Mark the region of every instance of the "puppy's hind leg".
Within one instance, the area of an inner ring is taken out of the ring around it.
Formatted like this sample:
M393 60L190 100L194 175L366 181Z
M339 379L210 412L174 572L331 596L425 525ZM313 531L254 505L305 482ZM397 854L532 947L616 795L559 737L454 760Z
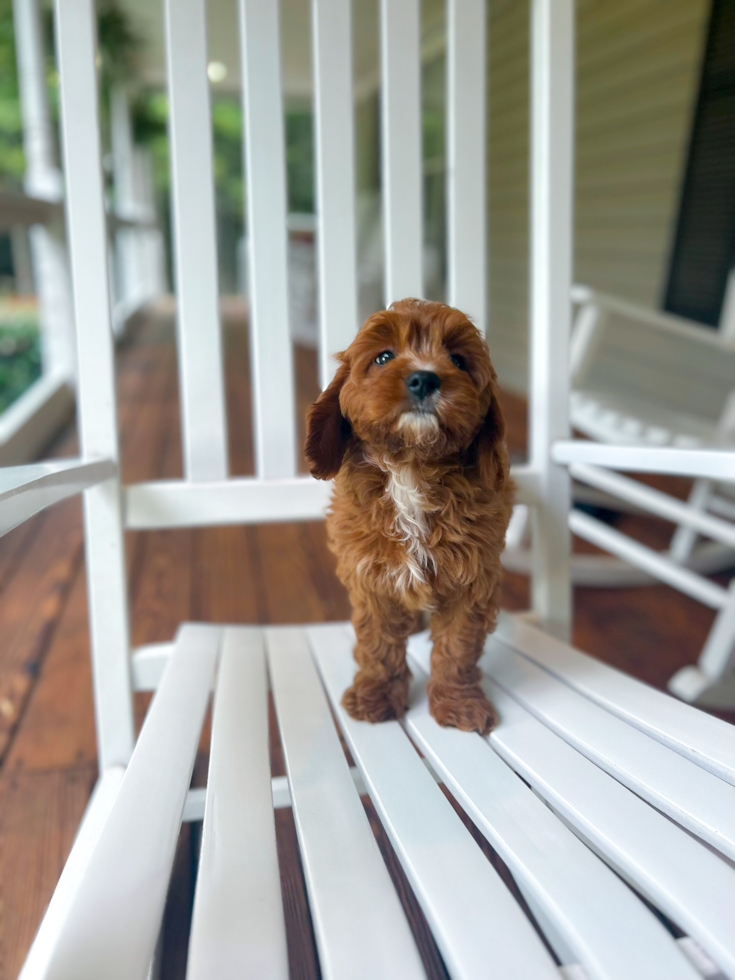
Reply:
M431 625L433 644L431 660L431 676L427 686L430 712L439 724L485 734L497 724L496 712L481 688L481 672L477 663L482 654L485 638L494 629L497 607L493 601L489 610L486 605L473 605L471 597L464 597L456 601L441 605L432 616ZM496 589L492 599L495 600L500 589Z
M353 719L377 722L398 719L404 714L407 705L410 673L406 664L406 642L414 623L414 615L395 601L382 596L365 594L353 598L353 623L357 639L354 655L358 668L352 685L343 695L342 704Z

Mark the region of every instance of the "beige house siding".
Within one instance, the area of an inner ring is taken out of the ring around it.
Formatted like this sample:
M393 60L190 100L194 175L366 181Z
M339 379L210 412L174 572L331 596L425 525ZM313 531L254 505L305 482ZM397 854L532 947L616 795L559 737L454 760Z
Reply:
M575 257L575 280L657 308L663 292L710 6L707 0L577 0L577 95ZM528 215L528 4L522 0L496 0L491 4L489 31L489 261L490 343L501 378L507 386L524 391L527 377ZM608 347L619 368L624 351L614 351L616 337L627 347L631 331L612 331Z

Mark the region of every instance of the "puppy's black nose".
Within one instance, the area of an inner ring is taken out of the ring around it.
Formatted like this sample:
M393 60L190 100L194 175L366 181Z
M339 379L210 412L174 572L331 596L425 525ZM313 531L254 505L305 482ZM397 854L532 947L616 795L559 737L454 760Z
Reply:
M411 373L406 379L406 386L410 395L417 401L422 401L434 392L438 390L440 386L440 379L437 374L431 371L419 370Z

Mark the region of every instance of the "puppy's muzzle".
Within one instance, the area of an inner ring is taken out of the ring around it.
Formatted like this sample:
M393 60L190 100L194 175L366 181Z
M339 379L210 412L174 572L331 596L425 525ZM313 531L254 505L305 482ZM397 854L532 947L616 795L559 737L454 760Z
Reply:
M413 403L419 406L439 389L441 384L439 376L435 372L424 370L417 370L408 375L405 382L407 390Z

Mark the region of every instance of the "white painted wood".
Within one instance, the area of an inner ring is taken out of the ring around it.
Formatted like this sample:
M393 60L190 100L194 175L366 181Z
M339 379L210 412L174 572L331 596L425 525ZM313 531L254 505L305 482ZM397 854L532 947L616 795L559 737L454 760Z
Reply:
M336 368L335 353L348 347L358 328L356 257L354 130L352 59L351 6L343 0L312 0L312 56L314 80L314 106L316 189L318 218L317 242L318 254L320 339L319 352L320 377L323 389L329 384Z
M353 783L306 640L303 628L275 628L266 630L269 667L310 905L323 977L373 980L380 976L423 977L423 969L407 923Z
M34 383L0 415L0 465L19 465L38 458L53 437L72 416L74 409L74 393L70 376L49 371L45 373Z
M278 480L232 479L225 482L197 484L191 484L181 481L159 481L128 486L125 491L126 527L142 529L272 522L286 520L314 520L323 519L331 493L331 483L307 477Z
M572 956L561 962L582 962L589 978L619 978L647 980L658 972L668 977L694 977L694 972L683 964L668 932L623 883L578 840L496 755L480 737L440 727L430 716L421 674L406 720L408 731L509 868L527 900L533 895L534 913L540 906L554 933L560 933Z
M592 702L504 644L491 638L487 643L482 662L483 671L562 738L644 799L720 851L735 861L735 788Z
M266 480L244 478L195 484L180 480L147 482L127 486L123 492L126 527L139 530L159 528L240 524L323 519L332 491L331 482L316 480L309 476ZM519 502L533 503L538 497L538 481L535 471L521 465L511 471L517 489L516 498Z
M637 505L645 512L654 514L665 519L696 530L705 535L735 548L735 525L711 515L699 508L704 506L706 501L685 503L667 494L611 471L584 464L572 464L569 468L573 478L605 491L621 499ZM685 560L688 555L684 554L681 558L672 560Z
M80 493L87 488L116 475L118 466L110 460L92 460L67 459L0 469L0 536L40 511L66 498Z
M556 976L556 969L527 919L435 783L397 721L373 725L352 721L340 705L341 694L353 679L352 638L343 624L308 628L309 641L337 718L373 801L431 927L452 978L486 978L490 962L495 976L523 980Z
M66 185L67 231L71 259L78 354L78 417L82 455L86 458L101 457L117 462L118 447L103 186L100 151L94 6L91 0L57 0L55 25L60 77L60 97ZM98 748L101 769L127 763L134 743L124 548L118 479L111 478L85 492L85 542Z
M63 225L58 205L61 200L63 183L56 159L56 140L49 111L43 26L38 0L13 0L13 19L17 73L22 126L25 170L23 180L26 194L46 203L46 216L28 231L35 289L38 297L41 322L42 372L72 379L75 369L74 328L68 262Z
M205 0L164 0L169 106L169 134L172 187L172 217L177 303L177 330L182 411L182 434L186 477L194 481L224 479L227 474L227 444L221 338L218 304L218 283L211 126L208 78Z
M589 367L598 349L603 335L606 317L604 312L594 303L587 303L581 306L575 318L570 343L570 376L571 384L576 387L583 382Z
M115 802L125 771L122 767L112 766L103 773L95 787L76 835L72 848L52 897L17 980L43 980L55 947L80 884L84 878L92 854Z
M528 782L596 852L658 908L698 940L723 967L734 963L735 937L729 924L735 885L735 871L708 848L674 824L560 738L505 691L485 677L484 684L499 711L501 723L489 736L490 745ZM427 672L432 645L427 632L411 638L409 646L411 661ZM578 895L581 902L592 900L588 888ZM600 717L606 713L596 708Z
M735 450L716 448L700 448L692 449L672 447L609 445L583 440L561 440L554 443L551 454L555 461L562 464L583 463L620 470L653 473L667 473L675 475L708 477L731 482L735 481Z
M571 279L573 240L573 152L574 130L574 0L531 0L531 287L529 435L530 462L541 474L541 503L533 510L533 543L532 606L549 628L566 636L571 620L570 539L566 518L570 505L569 475L549 458L553 442L569 436L569 354L571 323Z
M420 65L420 0L380 0L382 193L385 246L384 294L386 306L404 297L423 297L422 147L421 142Z
M486 205L486 90L485 59L487 44L485 0L447 0L447 226L448 248L448 302L468 314L481 332L486 335L487 280Z
M249 976L288 980L288 961L273 813L268 733L268 691L262 631L255 628L231 627L224 630L215 696L203 835L192 920L186 980L237 980Z
M732 349L732 344L723 343L723 335L715 331L703 329L701 323L669 313L653 309L607 294L599 292L587 286L575 284L571 291L573 302L581 304L594 304L602 309L646 325L663 333L674 335L723 350Z
M132 653L132 678L133 686L136 691L153 691L157 689L163 676L166 667L175 649L175 642L142 645L135 648Z
M286 232L286 186L278 4L252 0L239 0L244 114L244 152L246 167L251 363L255 441L256 472L260 478L285 478L294 476L296 463L293 359L289 327Z
M515 616L501 611L495 638L514 649L599 705L718 777L735 785L735 728L719 719L682 703L552 637Z
M145 976L153 957L184 805L215 666L221 631L216 627L185 624L177 637L177 648L147 716L112 809L70 907L67 920L46 973L47 980L124 980Z
M569 513L569 528L578 536L643 569L653 576L715 609L721 609L727 602L727 591L722 587L678 564L665 555L661 554L581 511L574 510Z

